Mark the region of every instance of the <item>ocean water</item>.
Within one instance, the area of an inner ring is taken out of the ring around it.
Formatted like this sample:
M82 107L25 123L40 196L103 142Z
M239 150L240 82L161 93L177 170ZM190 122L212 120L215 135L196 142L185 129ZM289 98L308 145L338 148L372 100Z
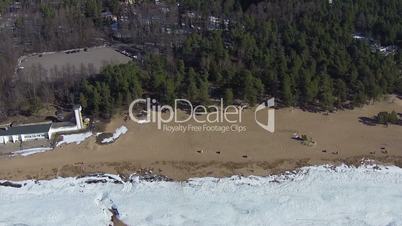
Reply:
M73 178L63 178L46 181L21 181L22 188L0 187L0 225L106 225L110 223L111 213L108 209L114 208L118 210L120 219L130 225L181 225L185 226L200 225L210 226L217 225L355 225L402 225L402 168L367 165L356 168L343 165L336 167L324 166L308 167L281 175L265 177L257 177L203 178L192 179L186 182L169 182L161 181L155 182L143 181L134 176L130 182L119 182L120 178L112 174L99 177ZM87 184L90 181L103 179L106 183Z

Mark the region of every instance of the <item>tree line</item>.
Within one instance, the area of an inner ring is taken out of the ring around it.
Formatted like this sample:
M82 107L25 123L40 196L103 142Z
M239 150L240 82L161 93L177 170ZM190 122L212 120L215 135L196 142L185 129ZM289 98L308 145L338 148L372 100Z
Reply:
M228 29L205 29L189 34L181 44L174 45L168 53L146 56L144 61L125 65L108 66L98 75L74 81L66 84L42 83L46 88L36 88L36 90L47 90L54 94L50 101L66 105L80 102L92 115L108 117L113 114L113 109L123 106L135 98L142 96L151 96L165 103L171 103L176 97L185 98L198 103L209 103L215 99L222 98L229 104L239 100L253 105L269 97L276 97L282 106L298 106L313 110L331 110L338 108L358 106L379 98L384 94L402 92L401 66L402 62L401 44L402 34L400 13L402 9L402 0L375 1L353 0L335 1L307 0L300 1L284 0L245 1L237 0L210 0L206 1L181 0L168 1L168 5L180 3L180 10L194 13L207 21L211 15L229 21ZM89 1L65 0L55 6L46 1L34 6L23 6L27 13L32 13L33 19L22 18L16 21L16 32L22 43L36 43L30 48L41 50L60 49L88 45L96 37L102 37L103 23L99 15L105 7L118 14L120 10L118 2L94 0ZM13 102L16 96L23 94L19 103L31 102L33 89L27 82L22 86L6 76L2 76L2 94L0 105ZM394 54L384 54L374 51L366 42L352 38L353 34L358 34L374 40L382 45L396 45L400 49ZM0 57L9 61L15 59L11 45L0 45L7 52L6 57L0 53ZM39 95L37 103L46 102L46 95ZM8 43L12 43L12 35L2 34ZM10 73L11 69L5 64L1 70ZM21 93L12 91L12 85L18 86ZM135 45L134 41L125 45Z
M105 81L103 86L109 86L113 103L121 103L121 99L137 96L141 93L155 97L161 101L169 103L176 97L186 98L197 103L206 103L215 98L224 98L227 103L232 103L235 98L253 105L269 97L276 97L282 106L298 106L311 110L331 110L339 108L360 106L372 100L376 100L386 93L402 92L401 66L402 58L401 51L388 55L373 51L368 44L352 37L357 31L386 44L398 44L401 37L398 9L402 9L402 1L390 1L390 4L382 4L378 1L335 1L331 3L324 1L300 1L282 0L280 1L262 1L243 12L236 1L222 1L222 10L229 8L236 9L241 12L231 16L233 22L229 30L206 31L189 35L182 46L175 48L174 58L166 58L162 56L152 56L147 58L141 68L136 66L136 73L130 72L131 79L119 77L122 72L112 72L126 67L133 68L134 65L110 67L100 76L109 76L114 79ZM121 92L112 84L120 84L111 80L119 78L133 82L130 96L125 93L128 88ZM200 10L205 14L209 13L202 3L187 1L189 9ZM227 2L232 2L233 7L227 7ZM95 85L100 92L102 85ZM387 24L386 29L380 24Z

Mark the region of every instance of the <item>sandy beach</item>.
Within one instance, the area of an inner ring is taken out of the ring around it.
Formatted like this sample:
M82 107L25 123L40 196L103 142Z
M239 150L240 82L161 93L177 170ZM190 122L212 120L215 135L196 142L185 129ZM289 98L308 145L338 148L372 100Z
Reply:
M54 150L25 157L1 157L0 162L0 178L5 179L18 180L34 178L39 179L48 179L60 176L63 177L80 175L93 172L103 172L126 175L146 169L176 180L183 180L193 177L213 176L220 177L235 175L266 175L309 165L332 163L336 164L341 163L358 164L364 159L371 159L386 164L402 166L402 125L391 125L387 127L383 125L367 125L359 121L359 117L372 117L381 111L391 111L402 112L402 100L393 96L386 100L352 110L339 111L328 115L287 108L276 111L276 133L270 133L259 127L254 120L254 110L244 110L242 126L246 126L246 131L241 132L231 131L226 133L201 131L197 132L169 132L157 129L156 124L138 124L129 120L124 122L123 115L116 116L105 128L106 132L112 132L117 128L123 125L128 128L128 132L119 138L115 143L107 145L100 145L95 143L96 137L92 136L80 145L65 145ZM291 138L294 133L306 134L314 139L318 143L311 147L302 144L298 141Z

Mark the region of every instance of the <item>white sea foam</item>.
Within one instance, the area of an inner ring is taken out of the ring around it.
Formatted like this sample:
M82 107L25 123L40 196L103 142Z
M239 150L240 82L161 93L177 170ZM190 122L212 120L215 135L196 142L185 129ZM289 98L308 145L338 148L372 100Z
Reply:
M24 224L29 225L109 225L111 214L107 209L113 206L119 210L121 220L130 225L325 225L402 225L402 169L397 167L383 167L363 166L358 168L343 166L333 168L325 166L303 168L297 172L278 176L256 177L204 178L193 179L186 182L149 182L138 180L119 184L120 177L110 175L102 178L109 183L88 184L84 182L100 178L67 178L48 181L23 181L26 185L21 188L0 187L0 225Z

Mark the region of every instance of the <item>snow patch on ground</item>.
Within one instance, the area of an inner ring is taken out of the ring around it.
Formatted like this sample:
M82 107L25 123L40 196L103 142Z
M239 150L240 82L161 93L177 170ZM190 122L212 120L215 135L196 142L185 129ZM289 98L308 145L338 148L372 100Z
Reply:
M150 123L150 121L146 119L142 119L135 121L139 124L145 124Z
M103 139L101 142L102 143L111 143L118 139L120 136L126 134L128 130L125 126L120 126L122 127L117 128L111 137Z
M39 148L35 148L25 149L13 152L12 151L12 156L20 155L23 156L27 156L32 155L38 153L46 152L47 151L52 150L52 148L48 147L43 147Z
M114 208L118 210L121 220L130 225L302 225L402 225L402 169L397 167L372 166L350 167L344 165L336 167L326 166L307 167L280 175L264 177L251 176L247 177L234 176L229 178L195 178L185 182L150 182L132 179L128 182L122 182L119 176L104 175L101 183L88 183L89 180L99 180L100 176L73 178L61 178L48 181L24 181L20 184L25 184L22 188L0 187L0 225L26 224L31 225L109 225L111 214L107 209Z
M69 144L74 143L79 144L85 140L93 135L92 132L85 132L87 133L72 134L66 135L62 135L62 141L59 142L55 145L58 146L59 146L63 144Z

